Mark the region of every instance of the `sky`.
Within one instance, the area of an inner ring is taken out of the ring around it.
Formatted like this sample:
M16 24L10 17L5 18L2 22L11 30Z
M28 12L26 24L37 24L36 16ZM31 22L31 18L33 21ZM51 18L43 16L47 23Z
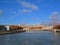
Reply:
M58 13L59 15L60 11L60 0L0 0L0 25L3 24L39 24L48 22L52 21L50 20L50 16L54 13L54 14Z

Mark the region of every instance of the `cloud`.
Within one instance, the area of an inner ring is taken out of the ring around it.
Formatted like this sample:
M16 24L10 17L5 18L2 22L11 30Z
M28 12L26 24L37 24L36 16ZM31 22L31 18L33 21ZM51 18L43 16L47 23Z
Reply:
M51 14L53 15L58 15L58 11L57 13L56 11Z
M11 12L14 14L17 14L19 12L17 10L15 11L12 10Z
M15 19L17 17L22 13L29 13L33 11L34 9L34 11L37 10L38 10L38 6L25 1L20 1L18 0L16 1L24 7L28 9L23 9L19 10L19 14L16 15L10 18L9 20ZM17 12L12 12L15 14Z
M56 11L52 12L52 14L50 15L50 19L57 19L55 18L59 17L59 13Z
M38 8L38 6L30 3L28 2L22 1L18 1L18 3L22 5L26 8L32 9L33 10L37 10Z
M0 8L0 15L2 15L2 11L3 12Z
M52 17L54 17L58 16L58 12L56 11L54 12L52 12Z
M55 21L55 24L59 24L60 22L60 17L59 12L55 11L51 13L53 14L50 16L50 18L53 24Z
M27 9L23 9L18 12L20 12L25 13L29 13L33 11Z
M16 14L16 15L12 17L11 17L7 20L12 20L19 16L20 16L21 13L29 13L33 11L27 9L23 9L18 11L20 12L17 14L15 13L18 13L16 11L12 13Z
M12 20L21 15L20 14L19 12L18 14L9 18L8 21Z

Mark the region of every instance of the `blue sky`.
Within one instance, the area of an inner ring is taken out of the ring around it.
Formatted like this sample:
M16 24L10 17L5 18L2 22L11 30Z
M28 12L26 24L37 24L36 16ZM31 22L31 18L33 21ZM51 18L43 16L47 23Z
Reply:
M52 13L56 12L60 13L60 0L0 0L0 24L38 24L46 22L50 22L50 18L48 17L50 17Z

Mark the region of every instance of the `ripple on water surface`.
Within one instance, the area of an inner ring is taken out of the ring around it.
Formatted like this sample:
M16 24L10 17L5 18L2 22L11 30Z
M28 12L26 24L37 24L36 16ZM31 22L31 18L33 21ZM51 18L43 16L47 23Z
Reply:
M55 33L51 31L26 31L28 32L20 33L13 34L5 35L0 35L0 45L60 45L60 33Z

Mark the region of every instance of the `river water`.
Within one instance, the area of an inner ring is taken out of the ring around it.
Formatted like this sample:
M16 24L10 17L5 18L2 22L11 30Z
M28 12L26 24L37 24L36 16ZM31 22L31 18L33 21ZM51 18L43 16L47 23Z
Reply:
M60 32L54 33L56 32L48 31L25 31L27 32L13 34L4 35L0 35L0 45L60 45Z

